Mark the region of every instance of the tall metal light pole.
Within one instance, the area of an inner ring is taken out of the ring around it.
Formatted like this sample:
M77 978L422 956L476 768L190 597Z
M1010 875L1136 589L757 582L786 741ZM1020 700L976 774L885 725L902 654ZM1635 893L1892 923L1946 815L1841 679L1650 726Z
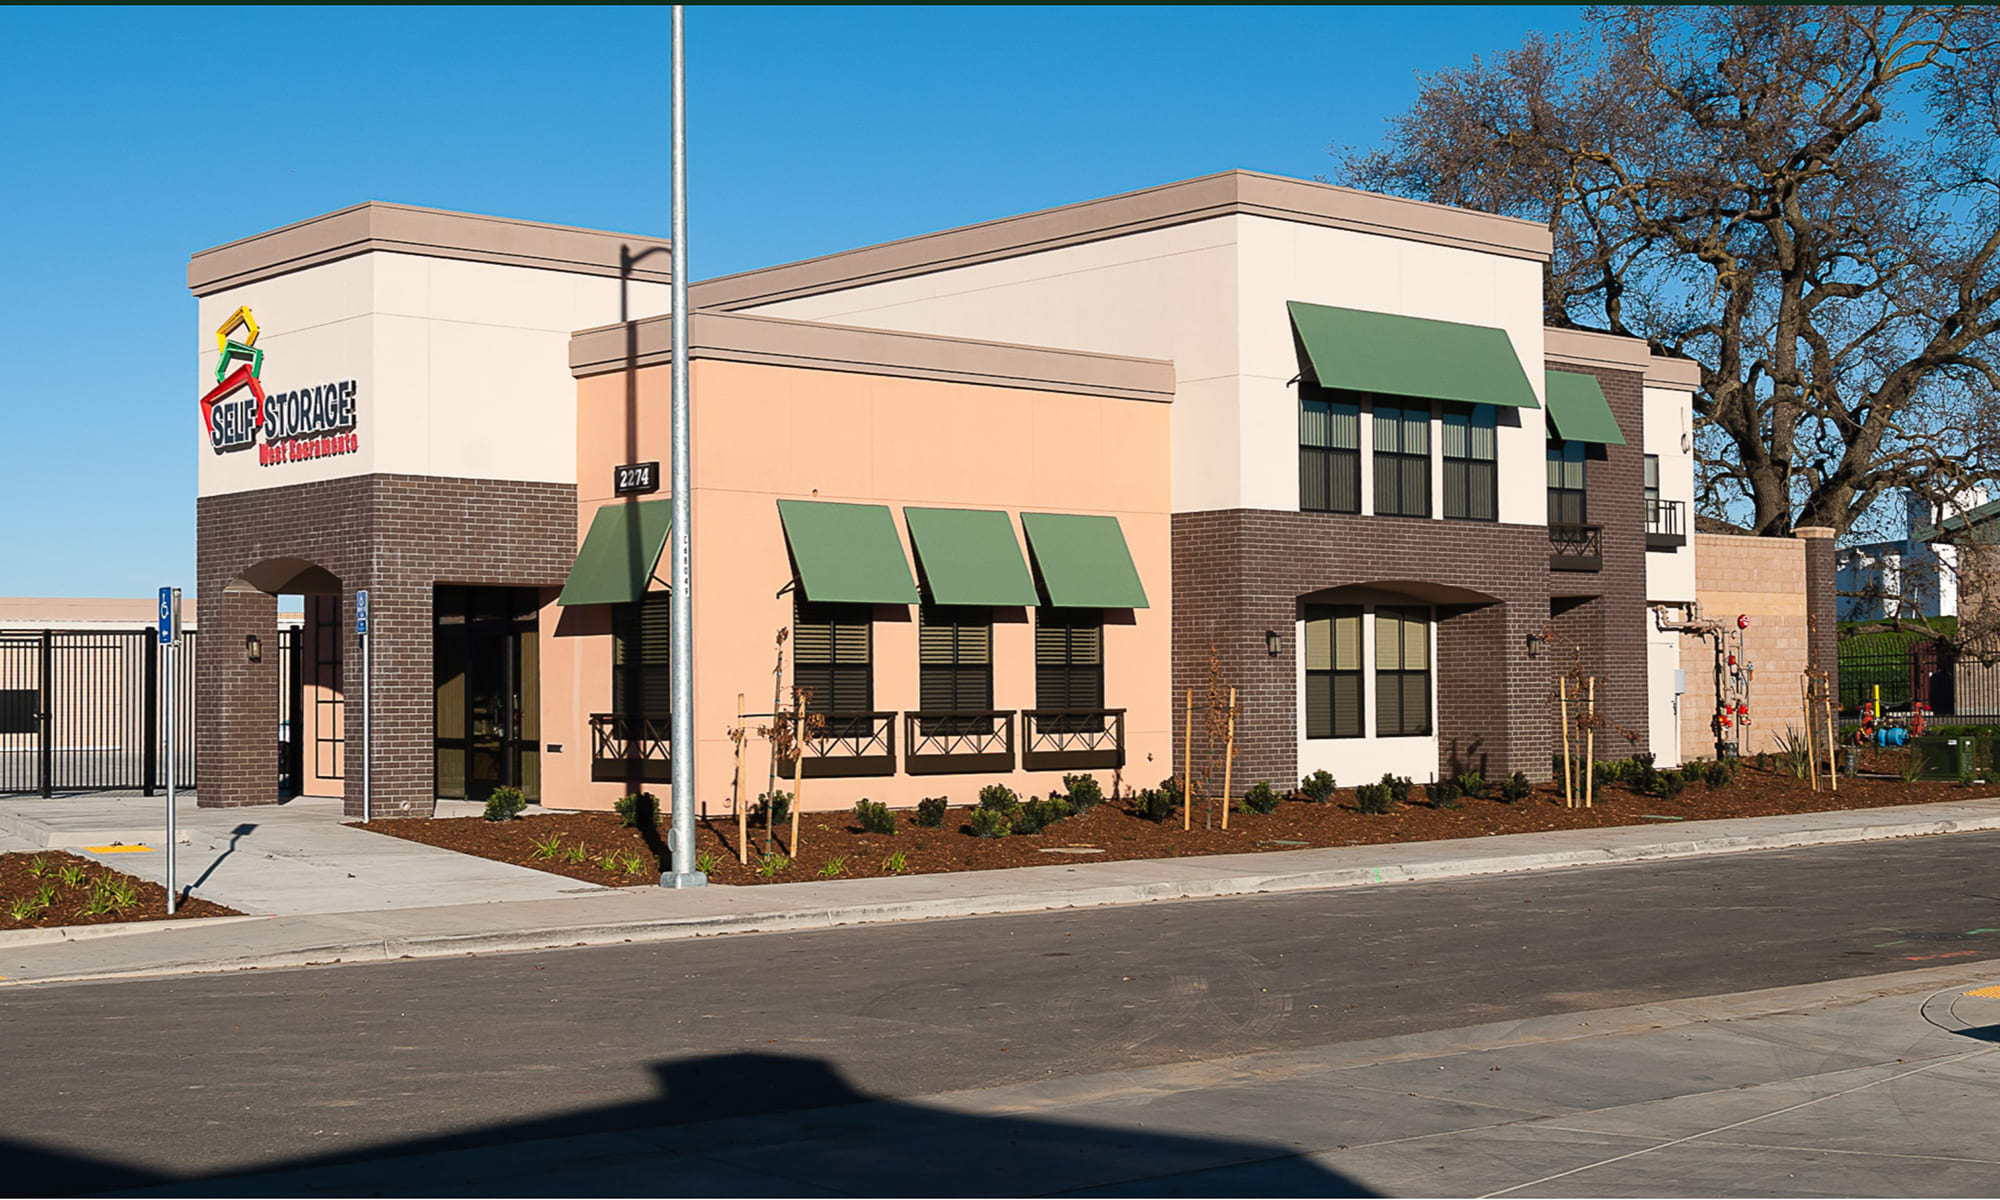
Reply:
M694 806L695 802L691 564L691 488L687 284L686 144L683 5L671 6L671 369L670 474L671 478L670 589L671 722L670 735L672 809L669 845L671 864L660 880L665 887L696 887L706 885L706 876L695 868Z

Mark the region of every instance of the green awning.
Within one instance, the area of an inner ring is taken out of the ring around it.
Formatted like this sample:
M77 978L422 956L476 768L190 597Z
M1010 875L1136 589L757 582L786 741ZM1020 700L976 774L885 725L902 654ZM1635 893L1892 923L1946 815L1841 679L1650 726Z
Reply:
M1287 308L1320 386L1364 392L1533 409L1540 407L1509 336L1504 330L1437 320L1399 316L1290 301Z
M1545 372L1548 420L1562 440L1609 445L1626 445L1625 439L1596 378L1588 374L1552 370Z
M1117 518L1108 516L1024 513L1021 517L1030 547L1053 607L1145 608L1150 606Z
M903 510L932 603L948 605L1035 606L1039 599L1006 512L997 511L914 508Z
M828 502L779 500L779 512L805 598L813 602L907 604L918 602L918 594L887 506Z
M637 602L646 591L671 529L671 499L609 504L597 510L557 603L562 606Z

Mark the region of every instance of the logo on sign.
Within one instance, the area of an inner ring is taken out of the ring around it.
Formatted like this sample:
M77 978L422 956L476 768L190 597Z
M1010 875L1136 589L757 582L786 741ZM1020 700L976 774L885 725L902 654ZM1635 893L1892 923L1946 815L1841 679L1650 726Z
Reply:
M259 328L249 307L240 307L215 332L220 355L213 386L199 400L212 450L219 455L258 446L260 465L268 466L357 452L356 409L357 383L351 379L267 394L261 376L265 352L257 346Z

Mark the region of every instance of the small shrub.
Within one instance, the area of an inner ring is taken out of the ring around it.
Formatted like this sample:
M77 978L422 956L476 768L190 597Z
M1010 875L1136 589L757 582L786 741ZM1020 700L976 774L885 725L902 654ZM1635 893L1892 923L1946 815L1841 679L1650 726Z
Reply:
M1530 796L1534 787L1524 773L1517 771L1501 784L1501 799L1507 803L1513 803Z
M531 857L536 860L553 860L557 855L561 846L562 836L560 832L552 832L544 838L530 837L530 844L532 848Z
M1769 753L1761 751L1756 755L1755 763L1758 770L1763 771L1767 771L1771 770L1771 757Z
M1322 769L1315 771L1301 780L1300 791L1309 803L1325 803L1330 800L1336 789L1336 781L1330 773Z
M792 793L778 790L761 794L751 809L749 815L752 822L775 824L786 822L789 818L792 799Z
M907 858L905 852L897 849L884 859L881 868L885 874L899 875L905 871L907 866Z
M1628 764L1623 760L1602 760L1593 764L1592 775L1595 785L1599 789L1621 783L1626 779Z
M1002 809L982 806L973 810L969 817L969 823L974 836L985 838L1004 838L1012 832L1012 822L1007 812Z
M1004 812L1014 809L1020 804L1019 796L1010 788L1002 784L993 784L982 787L979 796L979 805L981 809Z
M1461 794L1458 782L1449 780L1438 780L1426 785L1426 795L1431 807L1438 809L1450 809L1458 807Z
M1103 791L1097 780L1090 774L1073 775L1065 774L1063 778L1063 787L1070 805L1077 814L1086 814L1104 799Z
M1244 794L1243 805L1246 810L1259 814L1268 814L1276 810L1279 805L1281 798L1268 782L1259 781Z
M768 853L759 857L754 873L763 878L772 878L788 869L791 864L790 857L781 853Z
M1634 784L1638 790L1654 795L1659 773L1656 767L1656 756L1651 753L1640 753L1631 759L1632 767L1631 772L1628 776L1628 782Z
M1484 798L1488 786L1482 775L1476 772L1459 774L1455 779L1456 786L1465 797L1473 799Z
M1395 805L1409 804L1414 786L1411 778L1385 773L1380 783L1388 789Z
M837 878L846 872L846 856L835 856L829 858L817 872L819 878Z
M897 819L887 805L864 798L856 802L854 810L858 824L865 833L888 835L895 834L897 827Z
M1733 770L1729 762L1723 759L1714 759L1698 765L1702 779L1711 790L1727 786L1733 780Z
M1159 823L1169 819L1178 806L1174 796L1164 789L1142 789L1133 797L1132 810L1134 814L1144 819Z
M615 802L614 808L625 828L645 828L658 826L659 820L659 807L657 798L650 793L628 794Z
M948 798L943 796L921 798L916 809L915 823L920 827L935 828L943 825L948 806Z
M1010 815L1014 834L1031 835L1042 831L1049 826L1074 815L1074 809L1064 797L1053 793L1045 799L1031 799L1021 806L1017 812Z
M716 872L720 861L718 856L714 851L704 850L697 853L696 860L696 870L705 875L712 875Z
M1655 771L1647 793L1665 799L1672 799L1679 796L1686 786L1687 776L1680 770L1669 769L1664 771Z
M484 819L490 822L504 822L516 818L526 808L526 801L520 789L512 787L502 787L494 790L487 801L483 813Z
M1397 804L1389 787L1382 783L1360 784L1355 790L1356 809L1361 813L1375 815L1385 814L1393 810Z

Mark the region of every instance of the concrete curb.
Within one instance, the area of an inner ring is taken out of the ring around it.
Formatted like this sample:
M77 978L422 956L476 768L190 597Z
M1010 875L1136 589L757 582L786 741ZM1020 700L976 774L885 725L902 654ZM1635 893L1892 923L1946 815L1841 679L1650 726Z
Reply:
M1026 889L1017 887L952 895L840 902L823 894L883 880L789 884L753 889L726 889L733 898L751 893L771 896L771 906L726 912L660 914L633 918L538 924L523 928L368 934L328 938L329 930L302 929L311 942L252 954L172 956L141 966L53 973L26 979L0 979L0 986L102 980L666 941L738 933L810 931L852 925L1136 904L1151 901L1287 893L1702 857L1950 834L2000 830L2000 804L1987 813L1926 820L1866 819L1873 814L1893 815L1896 809L1850 810L1858 819L1854 824L1659 839L1629 846L1544 850L1424 859L1420 852L1439 843L1409 843L1349 850L1379 849L1411 855L1411 861L1299 871L1247 871L1201 878L1201 872L1231 865L1231 859L1273 858L1268 854L1162 860L1157 866L1193 868L1177 879ZM218 925L257 921L266 929L312 918L263 917L94 927L86 937L92 940L118 933L195 935ZM336 914L339 924L360 925L376 914ZM784 904L800 896L790 888L812 888L816 894L805 904ZM968 877L912 876L908 882L964 879ZM1130 862L1101 866L1131 868Z

